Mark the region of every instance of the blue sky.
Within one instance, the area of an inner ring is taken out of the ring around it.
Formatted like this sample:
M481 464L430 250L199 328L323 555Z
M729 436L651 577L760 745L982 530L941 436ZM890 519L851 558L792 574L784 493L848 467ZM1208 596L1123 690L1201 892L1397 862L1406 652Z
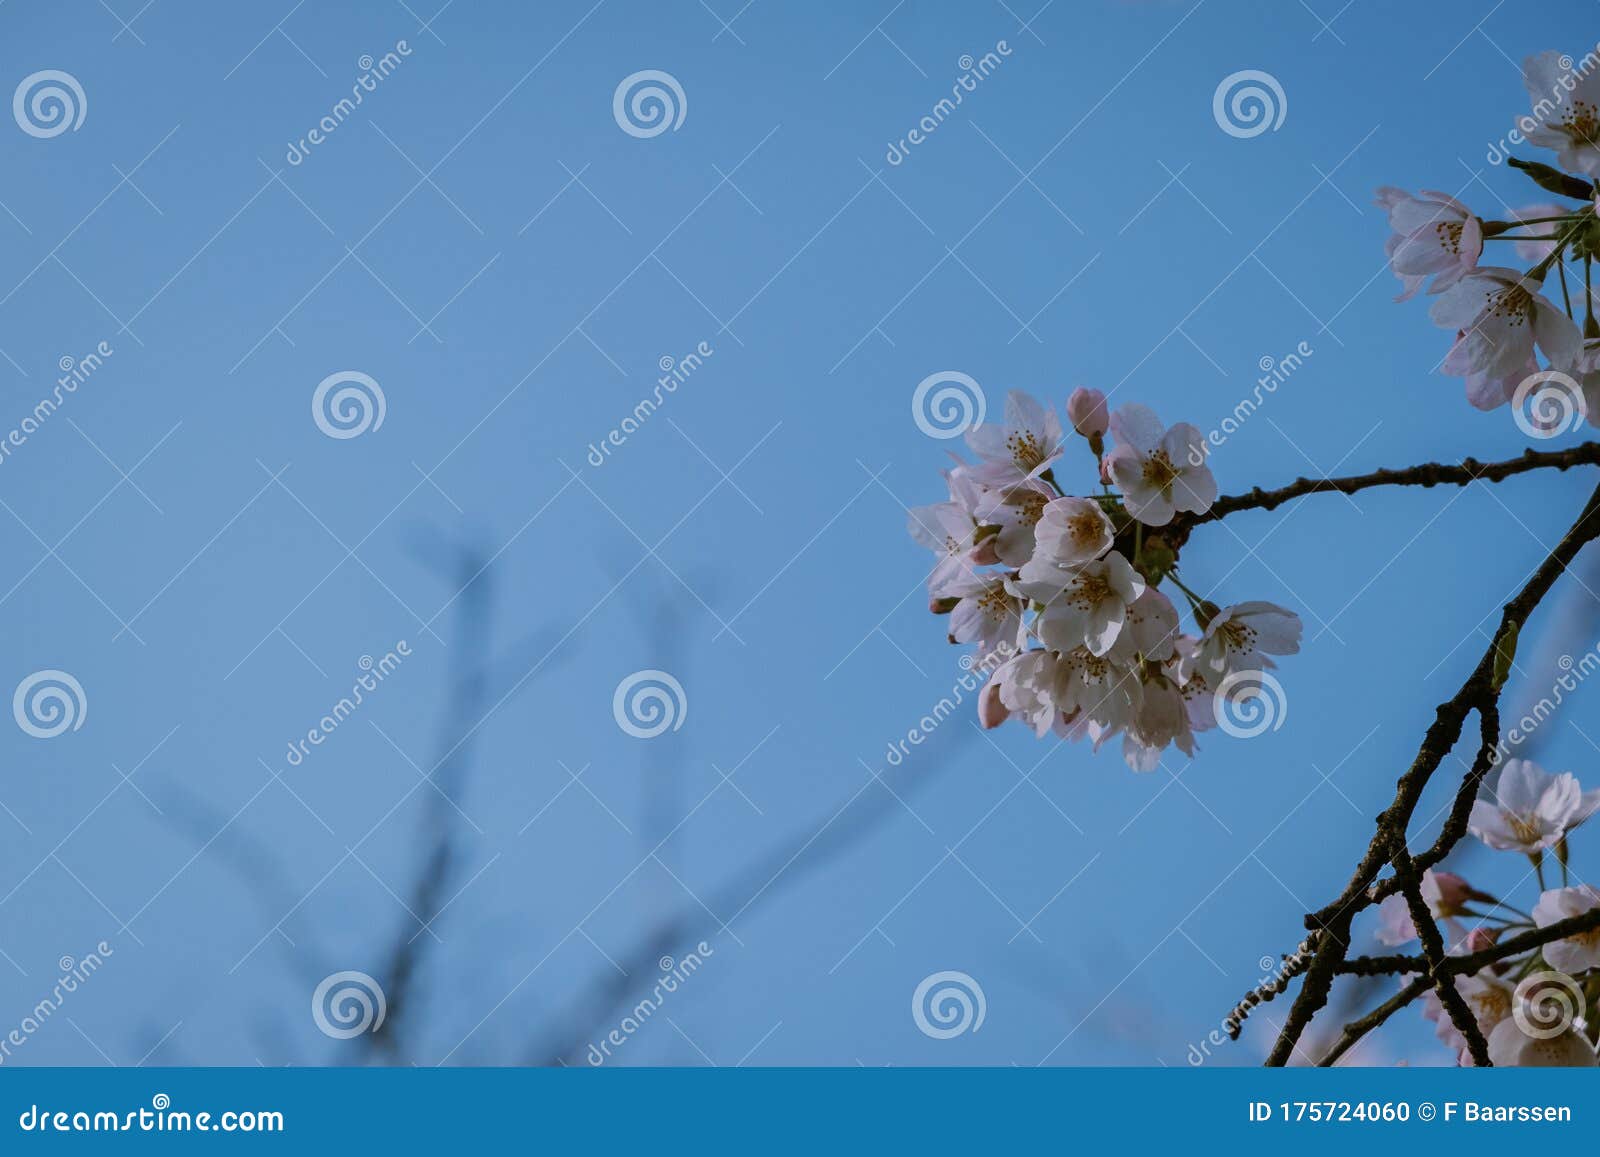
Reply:
M1060 402L1080 383L1209 430L1252 388L1260 361L1309 345L1306 363L1212 459L1222 491L1437 459L1511 457L1528 442L1505 412L1481 415L1434 369L1446 346L1421 303L1395 304L1375 186L1443 188L1492 217L1545 196L1485 155L1526 107L1517 61L1547 47L1580 53L1597 38L1587 5L1457 5L1142 3L1084 5L695 3L225 5L11 2L0 9L0 75L70 72L88 102L80 127L50 138L0 131L0 427L11 428L51 389L60 359L111 347L91 379L0 465L0 603L10 687L40 669L72 672L89 703L82 727L47 741L0 729L0 1027L21 1019L53 986L57 961L107 941L115 956L13 1063L353 1063L360 1045L326 1038L307 1013L312 988L334 970L384 975L393 942L419 933L409 900L438 822L456 855L404 1024L407 1063L522 1063L612 1027L592 985L615 981L629 1005L655 983L653 957L712 946L704 968L619 1054L624 1063L1180 1064L1346 877L1433 711L1476 663L1499 606L1571 520L1589 487L1580 476L1526 477L1489 488L1328 495L1198 532L1182 556L1185 579L1224 600L1273 599L1303 615L1307 646L1283 664L1288 722L1255 741L1209 735L1197 760L1136 777L1116 758L950 720L897 769L884 754L962 675L919 589L927 559L904 533L905 507L939 499L945 449L911 421L911 391L937 370L970 373L996 410L1009 387ZM977 978L988 1006L982 1030L945 1041L919 1033L907 1007L919 980L948 969ZM1212 91L1242 68L1271 72L1288 102L1277 130L1239 140L1212 120ZM647 668L672 673L688 705L679 728L643 741L616 726L612 692ZM622 78L652 68L674 76L687 104L679 127L645 139L621 131L611 101ZM383 425L349 439L327 438L310 414L317 383L348 370L380 383ZM402 639L411 652L347 722L296 766L286 750ZM884 155L998 41L1011 53L902 164ZM713 352L601 466L585 455L702 342ZM286 154L400 40L410 52L300 164ZM1600 782L1600 751L1565 719L1546 737L1541 760ZM1593 616L1577 615L1513 690L1547 687L1555 657L1594 646ZM1413 1017L1373 1056L1441 1059ZM1516 867L1465 856L1463 866L1508 887ZM1254 1063L1263 1051L1254 1034L1216 1063ZM645 938L665 919L676 939L658 954Z

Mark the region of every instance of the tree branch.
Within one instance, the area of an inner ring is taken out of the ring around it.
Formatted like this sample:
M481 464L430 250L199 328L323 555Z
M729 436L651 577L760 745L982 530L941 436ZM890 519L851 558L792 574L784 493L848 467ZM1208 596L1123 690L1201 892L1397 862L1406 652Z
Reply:
M1311 494L1337 492L1349 495L1370 488L1388 485L1431 487L1437 485L1465 485L1478 480L1497 482L1514 475L1540 469L1564 470L1578 465L1600 465L1600 443L1588 442L1562 450L1542 451L1526 450L1520 457L1498 462L1484 463L1470 457L1455 465L1427 463L1401 469L1379 469L1367 474L1332 478L1308 479L1303 477L1285 486L1272 490L1257 487L1245 494L1219 497L1205 513L1184 518L1185 527L1219 520L1233 513L1252 509L1271 510L1293 499Z
M1397 782L1395 800L1379 817L1372 841L1339 899L1305 919L1316 940L1315 955L1306 970L1304 981L1267 1062L1284 1065L1313 1016L1326 1004L1333 981L1345 962L1354 915L1410 882L1414 887L1422 869L1440 861L1466 832L1463 817L1492 761L1498 738L1497 708L1500 692L1492 677L1498 645L1508 626L1520 627L1585 544L1600 535L1600 490L1597 486L1570 529L1503 610L1501 622L1486 652L1455 696L1440 706L1412 765ZM1212 511L1231 503L1217 518L1235 509L1271 508L1298 495L1325 490L1350 491L1388 483L1430 485L1446 481L1465 482L1549 466L1562 468L1582 462L1600 463L1600 445L1588 443L1567 451L1549 453L1527 452L1522 458L1485 467L1470 459L1459 467L1428 466L1406 471L1382 471L1358 478L1297 483L1274 492L1258 491L1241 499L1221 499ZM1477 709L1481 716L1479 750L1439 838L1427 852L1413 862L1406 847L1407 829L1424 788L1459 738L1468 712ZM1430 960L1424 964L1438 978L1453 974L1448 962L1423 935ZM1481 1038L1472 1019L1472 1034L1459 1024L1478 1061ZM1397 876L1377 883L1383 864L1393 859ZM1417 925L1438 935L1424 904ZM1447 1009L1459 998L1448 984L1440 990Z
M1386 1021L1388 1017L1432 987L1433 979L1425 975L1416 977L1389 999L1362 1017L1345 1025L1339 1040L1319 1063L1319 1067L1331 1067L1363 1037Z
M1428 968L1442 1005L1455 1027L1463 1036L1475 1066L1490 1067L1487 1042L1475 1015L1458 991L1453 975L1446 967L1448 957L1443 938L1420 888L1421 875L1405 844L1405 836L1403 830L1394 837L1394 865L1406 902L1425 952Z
M1469 975L1486 966L1500 962L1555 941L1600 929L1600 909L1593 909L1540 928L1531 929L1474 953L1452 956L1446 960L1443 971L1451 975ZM1369 976L1423 972L1428 970L1428 962L1424 957L1408 955L1362 957L1344 962L1339 969L1341 973Z

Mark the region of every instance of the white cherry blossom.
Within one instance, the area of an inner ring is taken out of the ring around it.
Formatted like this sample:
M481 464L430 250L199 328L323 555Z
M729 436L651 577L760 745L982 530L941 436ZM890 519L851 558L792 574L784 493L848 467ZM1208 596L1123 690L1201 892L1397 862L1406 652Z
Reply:
M1553 1037L1529 1036L1512 1016L1501 1020L1487 1038L1489 1060L1497 1067L1593 1067L1600 1063L1593 1047L1572 1027Z
M1593 71L1581 76L1569 65L1563 68L1561 52L1550 50L1527 57L1523 63L1524 82L1532 103L1532 120L1537 123L1530 130L1525 123L1520 125L1528 142L1538 147L1556 150L1560 167L1600 177L1600 74Z
M1256 600L1231 605L1222 609L1210 620L1190 656L1191 666L1219 679L1236 671L1270 669L1274 665L1269 655L1290 655L1298 652L1302 634L1302 621L1293 612L1269 602Z
M1600 907L1600 890L1590 884L1544 891L1532 911L1535 926L1542 928ZM1580 934L1547 944L1543 948L1544 958L1552 968L1574 975L1600 966L1600 927Z
M1140 669L1141 690L1139 706L1134 719L1126 728L1123 743L1124 760L1133 771L1150 772L1158 767L1162 752L1171 744L1187 755L1192 757L1196 750L1184 695L1180 688L1157 663L1142 663Z
M1112 415L1110 428L1117 445L1105 458L1106 471L1122 493L1124 504L1131 515L1149 527L1169 524L1177 510L1203 514L1217 498L1217 484L1206 462L1205 436L1195 427L1184 422L1165 429L1154 412L1141 404L1131 403L1121 407Z
M1018 648L1024 632L1023 602L1006 576L998 572L970 572L946 587L946 594L959 600L950 612L949 641L958 644L976 644L979 661L1002 648Z
M1035 555L1037 526L1055 495L1047 484L1030 478L1012 485L986 491L976 513L980 523L1000 528L990 541L993 554L992 561L1019 568Z
M938 598L946 595L950 587L963 581L974 566L970 556L977 546L978 523L975 514L981 499L981 491L962 467L944 472L951 497L949 501L914 508L909 513L908 530L916 541L934 552L936 560L928 579L929 592Z
M1491 848L1537 854L1554 847L1570 831L1600 809L1600 788L1585 793L1572 773L1551 774L1527 759L1508 759L1492 785L1486 783L1469 814L1469 831Z
M1480 368L1474 363L1472 350L1465 333L1459 333L1456 340L1441 363L1440 370L1445 376L1464 378L1466 398L1478 410L1491 411L1511 401L1518 386L1530 376L1538 372L1538 365L1530 350L1526 360L1508 373L1492 373Z
M1576 325L1541 292L1541 282L1511 269L1482 265L1459 279L1434 302L1429 315L1436 325L1461 332L1454 371L1481 374L1496 380L1504 380L1530 363L1536 346L1555 364L1570 364L1580 351L1581 339Z
M999 686L998 698L1008 712L1021 718L1040 737L1050 731L1061 715L1061 705L1066 673L1058 655L1054 651L1030 650L1002 664L990 678Z
M1116 641L1127 618L1129 608L1145 591L1146 583L1121 554L1113 552L1068 573L1052 565L1042 569L1033 561L1021 571L1023 593L1046 604L1035 627L1038 635L1045 645L1064 652L1080 644L1096 656L1105 655Z
M1022 391L1012 390L1007 395L1003 424L981 423L966 434L967 444L981 461L973 470L974 477L986 486L1007 486L1023 480L1039 477L1061 457L1063 437L1060 421L1055 412Z
M1386 210L1393 233L1385 246L1393 270L1405 288L1396 300L1407 300L1415 294L1429 275L1434 277L1429 293L1441 293L1477 264L1483 248L1482 223L1464 204L1447 194L1423 189L1418 197L1395 187L1380 187L1375 204Z
M1059 568L1073 569L1098 559L1111 547L1115 536L1112 522L1098 502L1078 497L1062 497L1050 501L1045 507L1035 530L1036 550L1033 560L1041 564L1048 562Z

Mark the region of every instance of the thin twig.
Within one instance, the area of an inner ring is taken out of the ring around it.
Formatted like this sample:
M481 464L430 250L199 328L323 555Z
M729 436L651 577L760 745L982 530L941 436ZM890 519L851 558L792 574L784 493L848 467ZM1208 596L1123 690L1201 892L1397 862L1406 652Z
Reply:
M1416 977L1389 999L1365 1015L1345 1025L1339 1040L1318 1064L1323 1067L1331 1067L1368 1033L1382 1024L1395 1012L1423 994L1433 983L1433 978L1425 975Z
M1457 464L1427 463L1401 469L1380 469L1366 474L1332 478L1309 479L1302 477L1287 485L1273 490L1254 489L1244 494L1219 497L1204 514L1175 518L1184 528L1218 520L1234 513L1251 509L1270 510L1296 498L1312 494L1337 492L1349 495L1373 487L1390 485L1430 487L1437 485L1465 485L1475 481L1497 482L1514 475L1540 469L1565 470L1574 466L1600 464L1600 443L1587 442L1562 450L1544 451L1526 450L1520 457L1486 464L1470 457Z

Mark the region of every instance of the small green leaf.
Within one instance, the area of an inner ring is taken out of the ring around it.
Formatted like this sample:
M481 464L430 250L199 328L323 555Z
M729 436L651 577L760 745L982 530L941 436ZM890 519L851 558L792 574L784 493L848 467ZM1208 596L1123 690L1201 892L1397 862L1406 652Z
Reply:
M1508 620L1496 641L1491 684L1491 689L1497 692L1502 689L1509 676L1515 656L1519 632L1519 624L1514 620Z

